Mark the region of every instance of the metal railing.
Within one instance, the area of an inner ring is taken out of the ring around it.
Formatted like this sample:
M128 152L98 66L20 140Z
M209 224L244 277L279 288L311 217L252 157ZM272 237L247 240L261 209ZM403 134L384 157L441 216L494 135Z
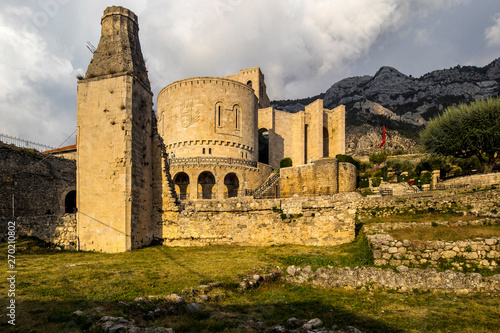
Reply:
M33 149L40 151L51 150L56 148L47 145L41 144L34 142L11 136L3 134L0 134L0 141L1 141L7 144L12 144L18 147Z
M210 164L233 165L249 166L247 167L257 168L257 162L243 159L232 158L214 157L200 157L178 158L173 157L167 160L171 166L180 165L189 165Z
M276 184L280 177L280 175L279 170L276 172L271 174L265 182L263 183L256 189L255 190L253 194L255 198L259 198L262 194L272 186Z

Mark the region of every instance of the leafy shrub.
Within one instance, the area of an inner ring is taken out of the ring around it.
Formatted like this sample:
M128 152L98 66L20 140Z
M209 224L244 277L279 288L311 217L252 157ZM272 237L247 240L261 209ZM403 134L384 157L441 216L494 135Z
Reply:
M292 166L292 162L291 158L287 157L283 158L280 162L280 168L290 167Z

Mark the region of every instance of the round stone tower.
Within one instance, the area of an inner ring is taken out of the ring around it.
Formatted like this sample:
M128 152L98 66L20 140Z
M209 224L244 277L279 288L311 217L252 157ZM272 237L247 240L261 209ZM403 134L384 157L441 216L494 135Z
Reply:
M175 82L162 89L158 96L158 129L165 142L167 152L178 158L199 157L217 157L257 161L258 157L257 146L257 99L252 88L242 83L230 79L210 77L196 77Z

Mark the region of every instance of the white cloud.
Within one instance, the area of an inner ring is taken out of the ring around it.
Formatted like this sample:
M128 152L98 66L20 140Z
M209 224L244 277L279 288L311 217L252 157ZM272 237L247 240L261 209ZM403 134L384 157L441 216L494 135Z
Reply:
M498 13L497 15L496 13L494 20L494 24L486 29L485 32L485 37L489 46L500 46L500 13Z
M0 133L31 138L50 133L51 137L42 143L54 145L67 133L71 133L75 118L63 110L58 102L64 101L65 96L74 95L73 91L75 79L73 75L73 69L69 60L57 56L48 46L42 37L23 25L13 25L19 21L7 15L18 15L18 19L32 14L27 8L7 8L0 16L0 44L3 50L0 56L0 109L1 116ZM67 105L67 109L71 109L71 105Z

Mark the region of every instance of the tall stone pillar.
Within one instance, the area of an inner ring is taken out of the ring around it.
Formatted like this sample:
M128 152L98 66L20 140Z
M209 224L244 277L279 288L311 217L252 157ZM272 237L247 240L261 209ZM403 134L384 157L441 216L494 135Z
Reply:
M78 82L77 133L77 200L78 210L77 214L79 249L106 252L121 252L148 245L153 239L152 210L152 116L152 94L145 64L141 51L138 34L139 30L137 16L126 8L115 6L105 9L101 22L102 28L100 41L83 80Z

